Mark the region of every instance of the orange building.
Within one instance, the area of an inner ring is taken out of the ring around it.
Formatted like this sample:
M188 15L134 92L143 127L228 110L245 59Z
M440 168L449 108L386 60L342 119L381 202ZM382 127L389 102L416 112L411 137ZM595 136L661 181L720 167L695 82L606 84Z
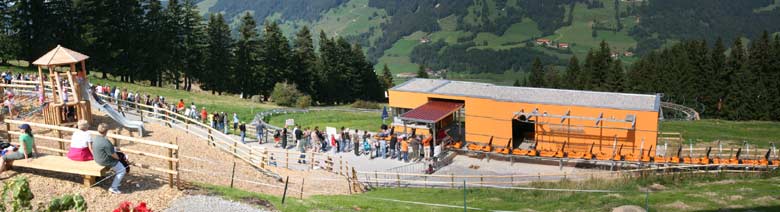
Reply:
M484 146L492 140L492 147L518 149L527 148L539 151L587 152L621 157L630 155L655 156L659 117L660 103L660 95L648 95L523 87L496 86L492 84L432 79L413 79L389 89L389 105L392 109L393 124L398 133L413 128L424 128L424 135L429 133L428 129L450 129L449 133L456 139Z

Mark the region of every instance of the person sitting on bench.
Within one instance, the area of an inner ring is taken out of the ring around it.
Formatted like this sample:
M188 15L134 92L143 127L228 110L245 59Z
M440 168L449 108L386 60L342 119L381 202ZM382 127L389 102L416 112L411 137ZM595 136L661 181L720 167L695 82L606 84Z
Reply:
M92 149L93 149L92 145L91 134L87 131L89 128L89 123L85 120L79 120L77 124L79 130L73 133L72 135L70 147L67 157L72 160L77 161L88 161L93 160Z
M5 170L6 166L10 166L14 160L19 160L24 159L31 160L38 155L37 147L34 142L34 139L30 125L26 124L23 124L18 127L22 133L19 137L20 144L19 149L13 152L7 153L0 158L0 174Z
M115 176L113 181L108 191L115 194L121 194L121 192L118 188L122 180L126 173L126 168L120 161L120 157L117 153L114 146L112 144L106 137L109 127L106 123L102 123L98 125L98 132L101 134L96 136L92 137L93 145L93 154L95 162L102 166L108 167L114 170Z

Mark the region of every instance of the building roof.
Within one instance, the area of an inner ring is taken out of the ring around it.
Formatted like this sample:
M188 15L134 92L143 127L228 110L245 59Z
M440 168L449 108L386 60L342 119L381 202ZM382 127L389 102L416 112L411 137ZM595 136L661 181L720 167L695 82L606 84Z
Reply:
M435 123L456 111L462 107L463 103L450 102L442 101L429 101L429 102L412 110L405 113L401 115L401 120L406 120L427 123Z
M580 106L628 110L653 111L659 111L660 107L660 95L654 95L602 92L573 90L521 87L501 86L485 83L455 81L436 79L427 79L415 78L394 87L389 90L394 91L417 92L423 93L491 99L498 101L517 102L544 104Z
M85 60L90 57L80 53L66 48L59 45L58 46L41 57L33 62L34 65L40 65L44 66L70 64L80 62Z

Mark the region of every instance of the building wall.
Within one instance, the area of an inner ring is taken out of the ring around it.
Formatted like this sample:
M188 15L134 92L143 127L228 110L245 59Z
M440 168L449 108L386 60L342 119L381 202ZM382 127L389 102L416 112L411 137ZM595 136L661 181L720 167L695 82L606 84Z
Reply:
M597 118L601 112L605 118L612 118L623 121L629 114L636 116L636 129L631 131L622 129L610 129L610 127L630 128L631 123L619 123L604 121L602 130L597 127L596 122L592 120L570 119L565 121L561 125L561 118L552 118L540 117L538 122L548 122L553 124L537 124L536 139L538 141L537 150L551 150L560 149L564 142L568 141L566 151L586 151L594 144L594 152L600 152L612 154L614 145L617 149L622 145L621 154L633 153L638 154L640 149L647 151L652 147L651 155L655 153L656 147L658 124L658 111L640 111L574 106L538 104L497 101L490 99L396 91L390 90L389 95L389 105L392 107L413 109L427 102L429 98L437 98L459 100L465 101L465 122L466 140L470 142L487 143L492 135L494 147L505 147L512 137L512 125L511 120L516 112L524 111L529 113L538 108L539 112L558 115L564 115L569 110L571 116L576 116ZM530 119L535 121L536 117Z

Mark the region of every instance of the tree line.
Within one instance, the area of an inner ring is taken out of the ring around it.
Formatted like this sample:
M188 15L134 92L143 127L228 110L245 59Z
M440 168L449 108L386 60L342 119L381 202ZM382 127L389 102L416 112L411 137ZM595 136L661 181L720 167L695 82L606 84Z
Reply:
M249 97L255 95L269 96L275 84L281 82L296 84L298 89L322 104L347 103L357 99L370 100L380 100L384 89L390 86L392 79L378 78L371 63L367 60L360 46L351 44L341 37L328 37L321 31L319 49L315 49L311 31L304 26L291 41L284 35L276 22L266 22L260 32L252 13L242 15L238 31L234 33L221 13L211 14L207 20L200 15L194 0L169 0L166 6L158 0L46 0L0 0L0 62L16 59L32 61L58 44L80 51L93 57L88 64L90 69L100 70L104 79L110 74L126 82L149 81L154 87L172 83L178 89L190 90L195 83L214 93L234 93Z
M739 37L728 48L719 37L712 45L705 40L687 40L663 49L651 52L637 60L628 70L619 59L614 59L607 43L602 41L600 48L589 52L584 62L580 62L576 56L571 58L565 71L560 71L548 66L538 59L534 60L526 86L617 92L642 93L650 94L663 93L663 100L687 106L696 109L702 117L735 120L780 120L780 35L771 36L766 32L755 38L748 44L744 43L743 38Z

